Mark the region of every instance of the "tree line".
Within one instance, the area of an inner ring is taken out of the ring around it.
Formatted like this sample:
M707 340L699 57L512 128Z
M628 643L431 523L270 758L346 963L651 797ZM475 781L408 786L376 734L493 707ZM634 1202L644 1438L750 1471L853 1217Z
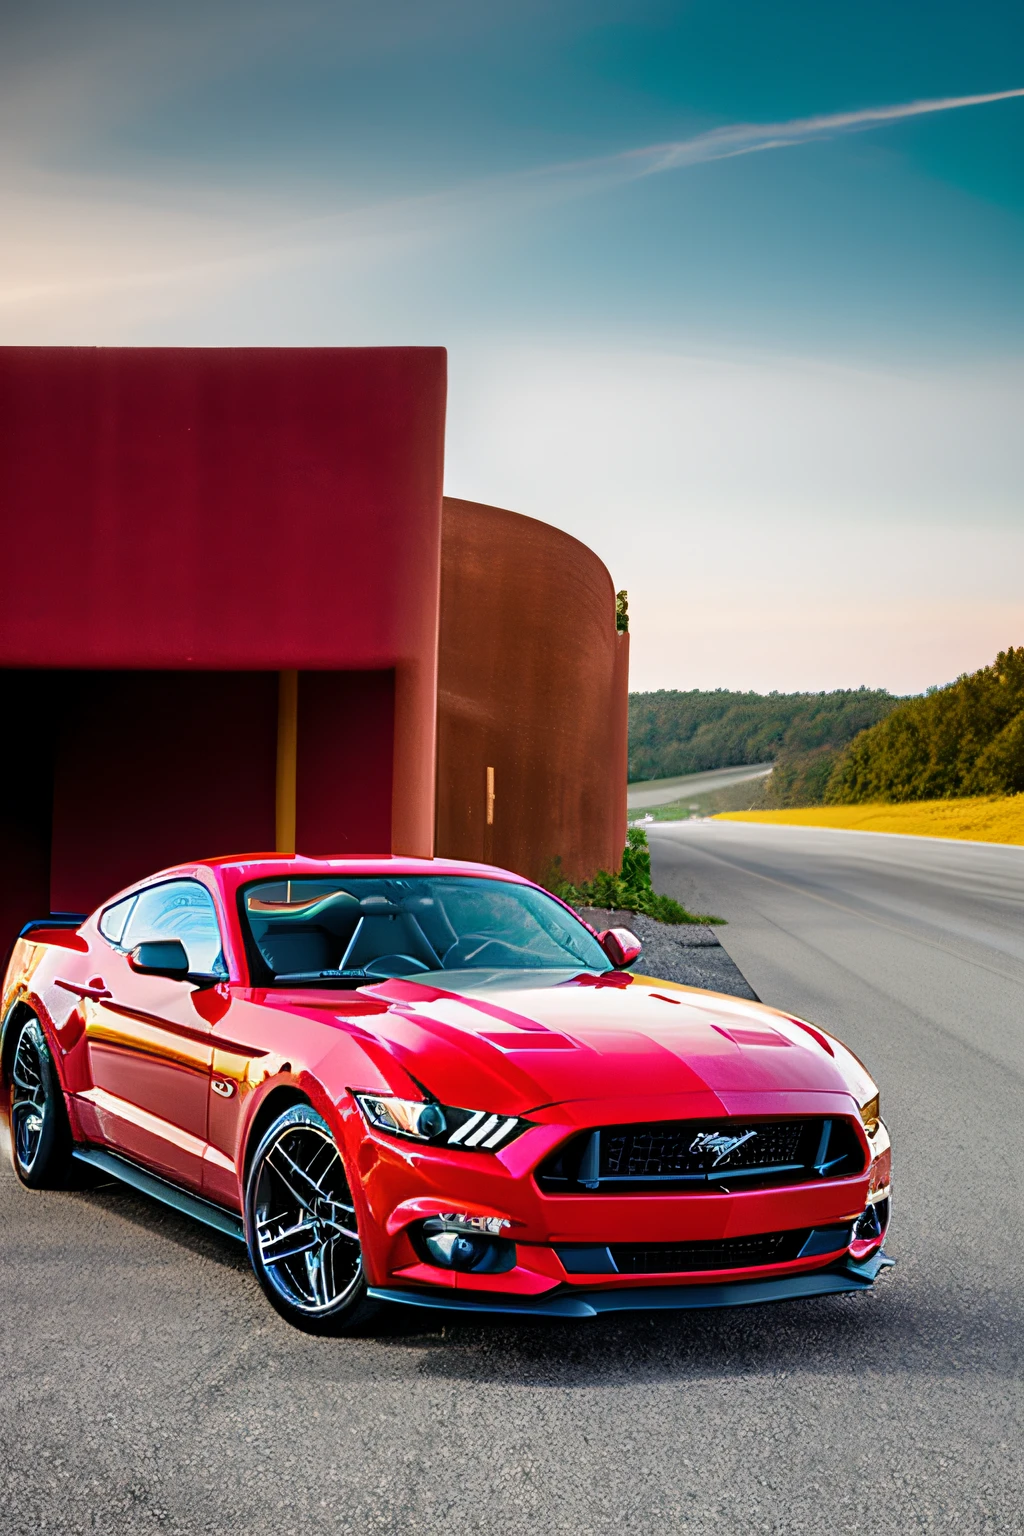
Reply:
M631 694L629 704L629 781L671 777L736 765L772 761L776 766L763 791L764 804L786 805L820 802L841 750L859 733L881 721L900 701L886 691L862 689L814 693L768 694L722 690L661 691Z
M990 665L922 695L900 699L883 690L856 689L817 693L767 694L701 690L640 693L630 695L629 777L631 781L679 776L723 767L772 761L775 769L761 791L759 803L765 807L903 801L1024 792L1024 647L1009 647Z
M886 718L856 737L839 757L826 786L824 799L830 803L897 802L991 794L998 795L1024 793L1024 646L1000 652L994 663L943 687L900 703Z

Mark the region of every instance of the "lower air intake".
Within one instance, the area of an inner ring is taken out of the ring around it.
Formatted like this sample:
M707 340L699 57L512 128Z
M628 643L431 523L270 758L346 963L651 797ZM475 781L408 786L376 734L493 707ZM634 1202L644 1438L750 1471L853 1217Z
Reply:
M787 1262L796 1258L810 1235L807 1229L712 1241L679 1243L670 1245L613 1244L610 1250L617 1269L622 1274L657 1274L746 1269Z

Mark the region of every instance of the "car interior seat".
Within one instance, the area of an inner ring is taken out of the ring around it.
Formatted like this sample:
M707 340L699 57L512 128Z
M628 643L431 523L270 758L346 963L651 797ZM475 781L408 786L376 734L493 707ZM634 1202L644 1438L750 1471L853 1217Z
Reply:
M354 969L365 967L382 956L407 956L422 963L430 970L441 968L441 961L424 934L417 919L410 913L399 910L389 913L364 912L340 963L340 969Z
M257 941L260 952L268 965L276 975L316 972L337 967L338 939L319 925L302 925L288 923L270 923Z

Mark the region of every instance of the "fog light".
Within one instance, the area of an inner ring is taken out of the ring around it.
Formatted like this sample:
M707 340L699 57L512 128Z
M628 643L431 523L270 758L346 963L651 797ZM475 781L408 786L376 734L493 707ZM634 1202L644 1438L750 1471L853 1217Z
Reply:
M880 1238L883 1234L883 1228L878 1209L873 1205L869 1205L856 1222L853 1232L853 1240L860 1242L872 1242Z
M483 1256L489 1245L486 1240L455 1231L443 1231L424 1234L426 1248L433 1261L443 1267L459 1270L470 1270Z
M505 1218L472 1217L456 1214L428 1218L412 1233L415 1245L427 1261L443 1268L476 1273L502 1273L514 1267L516 1260L516 1248L514 1243L495 1234L495 1230L510 1224Z
M857 1220L853 1229L850 1253L855 1260L861 1260L878 1250L888 1229L890 1212L890 1202L887 1198L869 1205Z

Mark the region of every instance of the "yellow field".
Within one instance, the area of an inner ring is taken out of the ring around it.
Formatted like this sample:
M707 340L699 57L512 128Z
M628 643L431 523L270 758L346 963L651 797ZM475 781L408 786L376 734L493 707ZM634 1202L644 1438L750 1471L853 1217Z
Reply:
M792 810L730 812L718 814L714 819L786 825L823 827L1024 845L1024 793L1011 797L937 800L893 805L877 804L829 806Z

